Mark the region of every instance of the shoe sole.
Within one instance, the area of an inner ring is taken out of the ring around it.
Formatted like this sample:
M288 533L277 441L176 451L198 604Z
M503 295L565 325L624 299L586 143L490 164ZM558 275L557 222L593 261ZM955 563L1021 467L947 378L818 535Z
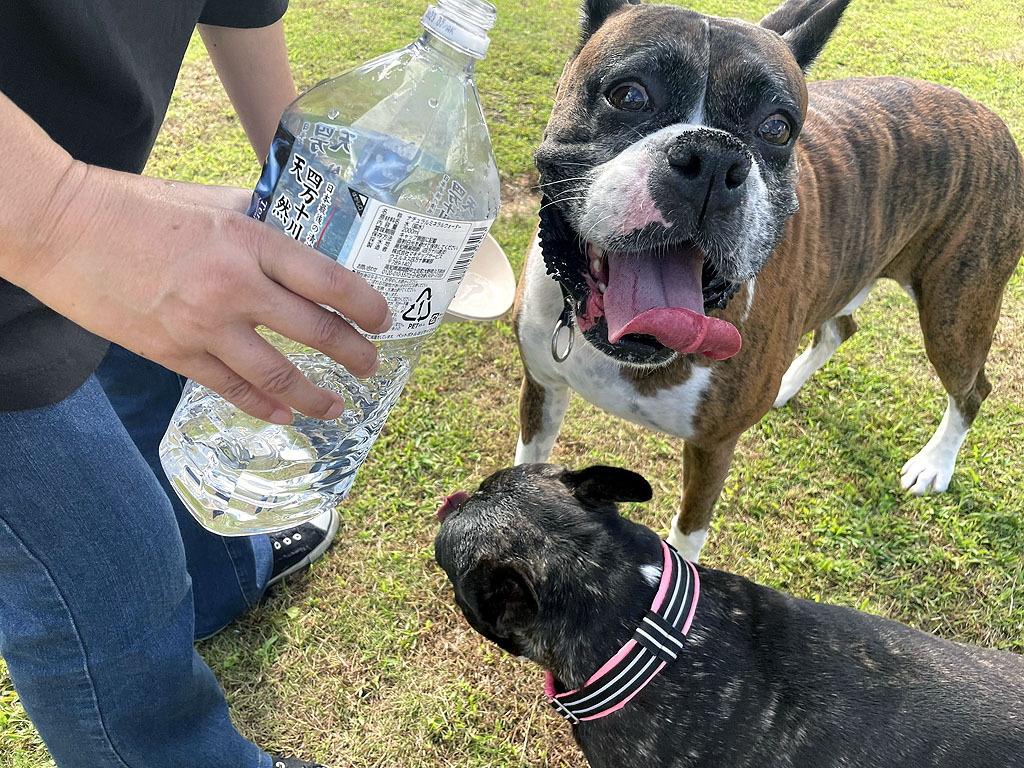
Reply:
M332 544L340 525L340 516L336 510L332 510L329 524L323 541L316 547L303 559L267 582L266 589L280 582L288 576L308 567L326 552Z

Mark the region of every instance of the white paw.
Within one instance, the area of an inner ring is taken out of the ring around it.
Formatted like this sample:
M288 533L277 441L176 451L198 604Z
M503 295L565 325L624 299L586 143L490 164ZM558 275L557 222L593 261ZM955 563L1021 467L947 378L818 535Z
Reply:
M947 407L937 431L921 451L907 462L901 470L901 487L918 496L943 492L948 488L954 469L957 454L967 434L968 427L952 396L947 398Z
M524 444L521 435L517 443L514 461L515 465L519 465L529 463L541 463L546 462L550 454L550 451L553 446L553 438L547 442L537 437L529 444Z
M779 408L784 407L788 402L799 390L804 382L800 381L787 381L788 374L783 379L780 390L772 407Z
M518 465L526 463L530 461L526 447L520 434L517 444L515 452L514 464L518 466Z
M812 345L806 348L790 365L783 377L774 407L782 407L800 390L809 378L827 362L842 343L836 320L832 318L821 326L821 337Z
M955 467L955 454L949 455L948 451L931 449L927 445L923 450L908 461L901 470L901 488L919 496L947 491Z
M817 354L819 350L815 347L811 347L799 356L791 365L783 377L778 395L772 407L782 408L803 386L810 377L828 357Z
M678 518L678 513L672 521L667 541L684 559L694 563L698 562L699 557L707 537L707 529L694 531L689 534L683 534L676 525Z

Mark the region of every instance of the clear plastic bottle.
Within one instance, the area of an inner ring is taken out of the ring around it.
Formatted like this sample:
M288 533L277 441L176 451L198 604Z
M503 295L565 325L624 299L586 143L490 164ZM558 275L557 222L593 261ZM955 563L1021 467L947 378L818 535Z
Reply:
M387 297L395 322L390 332L372 338L378 345L381 365L374 377L361 381L321 353L261 328L262 333L314 382L344 395L347 408L336 421L323 421L296 414L291 426L272 425L248 416L205 387L189 381L160 446L161 463L177 493L203 526L222 535L247 535L290 527L337 505L345 495L418 360L424 340L439 324L499 208L499 177L472 73L476 59L483 59L497 10L484 0L437 0L420 21L425 31L417 41L311 88L285 110L249 212L360 274Z

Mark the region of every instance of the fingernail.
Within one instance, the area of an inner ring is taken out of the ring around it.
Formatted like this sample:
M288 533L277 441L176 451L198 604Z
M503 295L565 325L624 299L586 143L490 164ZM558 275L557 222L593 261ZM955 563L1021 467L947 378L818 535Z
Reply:
M389 310L386 316L385 321L378 332L378 333L382 333L388 331L392 327L393 323L393 317Z
M336 419L344 412L346 405L344 399L337 399L324 415L324 420L332 420Z
M268 421L275 424L284 425L288 425L292 423L293 419L293 414L291 410L286 408L279 408L274 411L269 418Z

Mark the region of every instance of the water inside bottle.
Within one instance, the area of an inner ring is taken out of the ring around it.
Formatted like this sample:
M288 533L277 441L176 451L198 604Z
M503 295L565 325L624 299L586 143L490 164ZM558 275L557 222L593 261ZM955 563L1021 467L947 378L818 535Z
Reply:
M306 520L336 505L348 492L360 467L407 381L419 351L410 356L409 342L402 343L400 352L387 342L380 345L381 368L370 380L357 379L327 357L311 350L286 355L314 383L344 395L347 409L333 422L296 415L291 426L270 424L246 415L209 389L190 381L161 447L161 461L177 492L190 504L210 512L204 523L223 535L246 535L266 529L267 510L279 510L282 525Z

